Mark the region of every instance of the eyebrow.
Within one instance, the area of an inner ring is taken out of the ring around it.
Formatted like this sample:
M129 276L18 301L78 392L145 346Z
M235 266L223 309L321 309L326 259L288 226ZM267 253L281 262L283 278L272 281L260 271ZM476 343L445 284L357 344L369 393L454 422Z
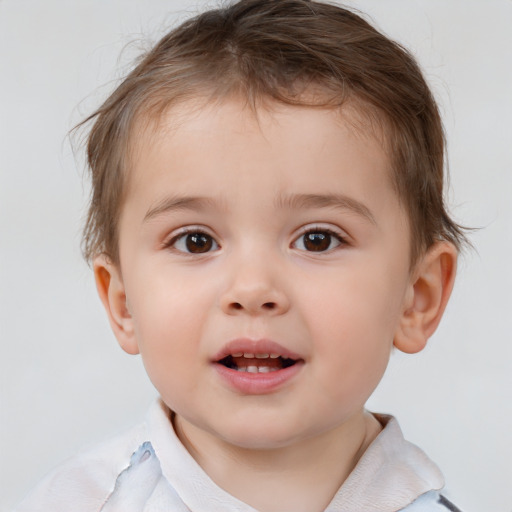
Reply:
M359 201L347 196L339 194L298 194L294 195L282 195L277 198L275 203L278 208L298 209L315 208L336 208L346 211L350 211L368 220L373 224L376 224L375 219L369 208ZM181 210L198 211L203 211L214 206L215 202L211 199L203 197L179 196L165 198L149 208L144 217L143 222L147 222L153 218L163 214Z
M276 206L280 208L300 209L311 208L334 208L352 212L366 219L373 224L377 224L375 218L369 208L361 202L350 197L340 194L296 194L298 195L279 196L276 201Z
M214 201L208 198L202 197L176 196L173 197L165 198L149 208L144 217L143 222L147 222L153 218L163 214L182 210L201 211L213 206Z

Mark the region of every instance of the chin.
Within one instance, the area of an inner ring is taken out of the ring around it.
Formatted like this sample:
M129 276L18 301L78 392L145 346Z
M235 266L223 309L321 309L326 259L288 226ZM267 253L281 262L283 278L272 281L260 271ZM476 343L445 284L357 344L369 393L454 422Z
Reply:
M245 424L224 429L222 433L218 432L214 435L221 438L226 442L239 448L250 450L274 450L284 448L291 445L300 439L307 437L305 433L299 432L282 423L273 425L265 422L254 422L246 421Z

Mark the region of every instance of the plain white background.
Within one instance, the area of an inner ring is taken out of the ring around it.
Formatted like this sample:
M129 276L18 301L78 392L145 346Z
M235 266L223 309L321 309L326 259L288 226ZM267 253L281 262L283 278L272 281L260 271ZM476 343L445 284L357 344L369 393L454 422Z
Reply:
M140 420L155 395L138 358L125 355L117 346L95 293L91 272L81 258L78 246L88 187L82 176L82 163L73 156L65 133L105 97L139 50L157 38L168 27L205 7L202 2L179 0L0 0L0 206L1 472L0 510L7 511L52 467L86 445L111 436ZM451 181L449 200L456 219L468 225L483 228L471 237L478 250L461 258L457 285L443 323L424 352L416 356L393 355L387 375L368 405L371 409L396 414L408 439L420 445L444 469L448 495L466 512L512 512L512 340L511 331L512 298L512 155L512 0L360 0L347 3L366 12L382 30L411 49L423 66L442 109L449 142Z

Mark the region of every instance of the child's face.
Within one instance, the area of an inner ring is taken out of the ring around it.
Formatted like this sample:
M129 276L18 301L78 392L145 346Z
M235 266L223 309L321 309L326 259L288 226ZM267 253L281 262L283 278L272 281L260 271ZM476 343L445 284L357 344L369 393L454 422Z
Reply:
M388 158L380 144L344 120L344 112L276 105L274 111L260 110L257 118L237 101L195 109L187 104L170 112L156 133L141 134L120 223L120 255L119 296L127 302L123 315L127 334L120 340L127 351L141 353L148 374L167 405L187 424L238 446L268 448L289 445L328 431L361 414L367 399L383 375L397 328L410 296L409 226L391 183ZM283 360L266 356L282 354L296 363L283 369ZM243 358L240 353L260 355Z

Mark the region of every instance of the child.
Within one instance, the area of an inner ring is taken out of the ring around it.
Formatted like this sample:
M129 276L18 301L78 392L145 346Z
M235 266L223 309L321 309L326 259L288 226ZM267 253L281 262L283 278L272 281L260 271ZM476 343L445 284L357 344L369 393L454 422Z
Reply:
M85 255L93 264L98 291L120 346L130 354L141 353L147 372L161 397L143 424L92 451L77 456L48 476L17 510L130 512L157 511L388 512L402 510L410 512L458 510L441 494L443 475L421 450L404 440L395 418L366 412L364 405L383 375L393 346L409 354L422 350L440 321L454 283L458 247L464 242L463 230L448 217L443 201L444 138L437 107L415 62L401 47L384 37L354 13L332 5L303 0L246 0L196 17L164 37L90 119L95 119L87 147L94 190L84 236Z

